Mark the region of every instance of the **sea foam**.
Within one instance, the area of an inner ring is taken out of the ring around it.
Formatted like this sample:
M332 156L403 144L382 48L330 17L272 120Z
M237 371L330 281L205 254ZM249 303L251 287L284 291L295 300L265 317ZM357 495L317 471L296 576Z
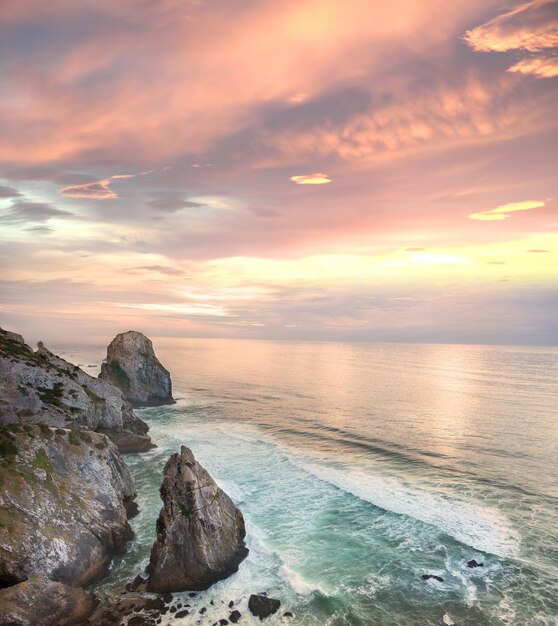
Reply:
M331 468L317 463L309 463L297 461L297 465L312 475L386 511L411 517L434 526L460 542L485 553L492 554L502 558L517 557L520 550L520 537L504 514L496 509L462 501L449 496L431 492L404 483L396 478L354 470L344 470Z

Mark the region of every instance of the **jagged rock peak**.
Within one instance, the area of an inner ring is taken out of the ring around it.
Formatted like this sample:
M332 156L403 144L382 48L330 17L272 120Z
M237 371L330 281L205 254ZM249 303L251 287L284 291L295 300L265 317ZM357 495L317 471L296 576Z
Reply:
M169 373L156 357L151 340L141 333L134 331L128 331L117 335L108 347L106 361L102 365L100 378L109 382L119 388L126 399L135 407L156 406L173 403L171 378Z
M229 497L218 486L206 470L196 461L190 448L182 446L180 453L173 454L165 465L163 482L160 491L164 505L157 521L157 538L153 546L149 567L148 590L160 592L204 589L235 572L248 552L245 546L245 526L242 514Z

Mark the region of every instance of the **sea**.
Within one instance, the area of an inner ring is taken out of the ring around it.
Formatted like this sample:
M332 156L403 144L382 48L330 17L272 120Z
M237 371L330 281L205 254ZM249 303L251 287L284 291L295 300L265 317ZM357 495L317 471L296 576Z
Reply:
M115 594L147 566L161 503L159 492L165 460L185 444L244 513L249 554L237 573L193 597L176 593L191 613L172 625L210 625L229 617L231 600L242 615L240 624L259 624L246 607L250 593L264 593L281 601L280 611L265 621L270 626L286 623L303 626L419 626L558 625L558 348L535 347L294 342L229 339L153 339L158 357L172 374L176 405L139 410L157 447L146 453L124 455L135 480L140 514L130 521L135 534L126 554L115 559L109 576L94 588L102 596ZM59 351L95 376L105 353L102 347ZM471 559L482 565L469 567Z

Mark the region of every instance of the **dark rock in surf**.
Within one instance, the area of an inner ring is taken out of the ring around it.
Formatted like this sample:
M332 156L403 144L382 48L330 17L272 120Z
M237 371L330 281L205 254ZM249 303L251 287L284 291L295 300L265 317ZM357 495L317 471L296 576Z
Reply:
M270 598L264 595L257 595L253 594L249 597L248 607L251 613L262 620L277 612L279 609L281 604L279 600Z
M241 613L237 610L234 610L229 616L229 618L230 622L234 623L238 623L241 617Z
M424 574L420 577L422 577L422 579L426 581L427 580L433 579L439 582L443 582L444 581L443 577L436 575L428 574Z
M165 466L163 482L159 491L164 504L157 522L157 538L152 549L149 567L148 590L158 592L182 591L191 589L202 590L235 572L248 552L244 542L245 526L242 514L232 501L217 485L210 475L195 459L191 450L182 446L180 453L172 455Z
M170 375L157 358L155 354L151 340L141 333L132 331L117 335L108 347L106 361L102 365L101 372L99 378L108 382L120 389L126 400L136 407L157 406L175 403L172 394L172 385Z
M472 568L483 567L484 563L480 563L478 562L474 559L471 560L467 562L467 566L468 568Z

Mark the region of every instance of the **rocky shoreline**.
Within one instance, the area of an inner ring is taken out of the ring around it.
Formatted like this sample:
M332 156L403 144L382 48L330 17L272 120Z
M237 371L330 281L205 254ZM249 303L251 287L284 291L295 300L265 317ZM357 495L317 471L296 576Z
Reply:
M0 626L107 626L111 625L148 626L189 615L189 604L174 601L171 592L190 591L191 596L235 572L248 552L244 541L246 532L242 513L185 446L167 461L160 491L163 504L154 532L154 541L148 571L139 573L116 598L101 603L83 588L107 575L113 556L126 551L126 544L133 536L128 520L137 510L135 486L121 452L144 452L154 446L148 434L148 427L134 412L132 408L174 403L170 374L157 359L150 339L133 330L116 336L109 346L99 379L93 377L49 351L41 342L34 352L20 335L0 329ZM261 620L279 611L280 602L263 594L250 596L248 610ZM240 622L242 615L231 599L217 625Z

